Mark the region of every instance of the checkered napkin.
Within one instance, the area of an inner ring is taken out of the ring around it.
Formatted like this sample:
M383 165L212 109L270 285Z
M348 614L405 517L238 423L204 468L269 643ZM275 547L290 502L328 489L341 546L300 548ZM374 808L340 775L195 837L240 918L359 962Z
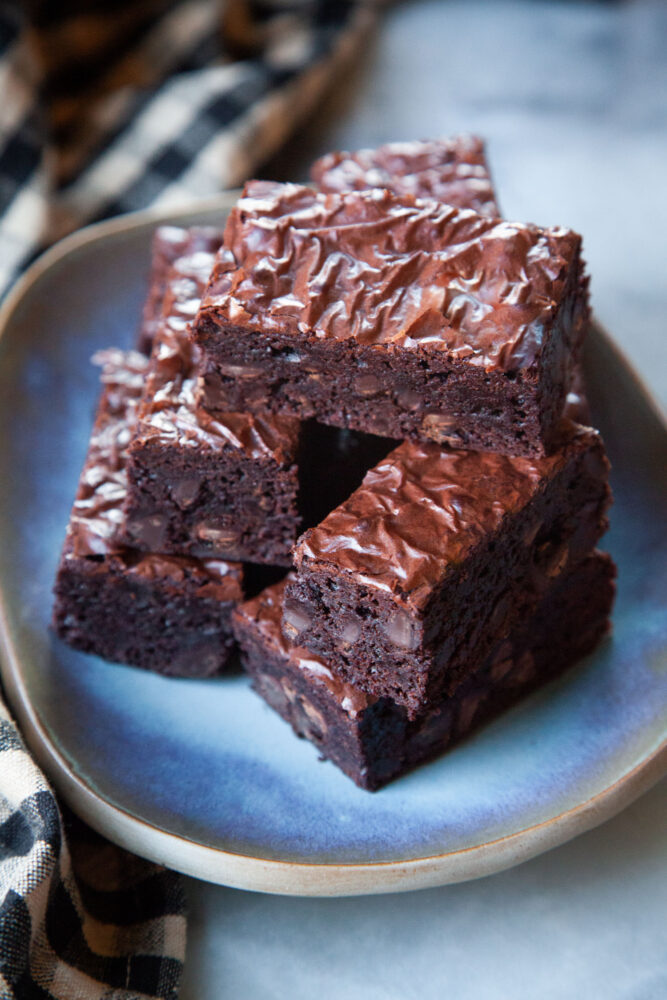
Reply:
M239 184L293 131L373 22L372 0L146 0L25 0L24 5L0 3L0 296L37 252L83 223L146 206L168 207ZM103 998L107 1000L178 996L185 945L184 899L179 877L110 845L58 807L52 791L30 757L0 699L0 1000Z
M84 223L148 206L170 207L238 185L279 146L309 110L364 35L381 0L142 0L24 0L24 5L0 3L0 294L37 252Z
M27 752L4 706L0 703L0 998L10 1000L122 1000L148 997L177 998L185 949L184 896L179 876L141 860L108 843L65 811L63 821L51 789Z

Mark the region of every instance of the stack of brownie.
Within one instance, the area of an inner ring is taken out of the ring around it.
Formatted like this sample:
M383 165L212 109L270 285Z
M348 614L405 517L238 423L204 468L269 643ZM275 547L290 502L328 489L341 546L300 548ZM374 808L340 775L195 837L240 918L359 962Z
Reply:
M312 168L315 187L254 181L247 185L224 230L158 230L138 353L106 352L102 357L104 390L56 582L55 622L59 635L80 649L175 675L204 676L225 670L235 634L254 687L293 727L362 787L374 789L438 753L478 724L589 652L607 631L616 569L595 547L607 527L608 465L599 434L579 422L586 411L578 358L589 320L588 287L577 234L501 220L480 140L461 138L326 156ZM276 566L292 570L245 601Z

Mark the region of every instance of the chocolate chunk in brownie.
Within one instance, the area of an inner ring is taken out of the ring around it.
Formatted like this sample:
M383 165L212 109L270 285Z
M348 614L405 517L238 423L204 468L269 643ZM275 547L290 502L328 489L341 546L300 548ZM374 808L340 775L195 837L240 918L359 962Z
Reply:
M164 297L170 270L179 257L202 251L214 253L222 244L224 229L204 226L185 228L163 224L156 229L152 240L150 276L148 293L143 307L141 323L138 334L137 349L146 355L150 355L155 334L161 321Z
M478 668L494 641L533 611L549 583L587 555L606 529L609 501L608 464L600 436L593 430L566 423L562 445L552 456L532 459L481 452L449 451L431 443L404 442L368 473L351 497L300 538L295 550L296 574L286 590L284 627L290 640L324 656L341 679L377 696L385 696L407 707L412 718L458 686L466 675Z
M497 219L500 215L482 140L476 136L462 135L446 139L389 143L374 149L364 149L353 152L333 152L317 160L311 168L311 178L322 192L335 193L373 188L385 188L399 195L407 194L422 199L433 199L461 208L469 208L481 215Z
M113 660L176 676L203 677L219 673L225 668L234 645L230 622L231 607L243 598L241 565L220 560L201 560L141 552L118 544L117 537L126 491L125 450L130 437L145 376L146 358L136 352L103 351L96 358L102 364L104 388L71 516L55 586L54 626L59 636L74 647Z
M607 554L593 553L548 587L530 620L515 627L507 639L496 641L482 665L454 691L432 708L411 721L405 709L386 698L376 698L339 679L326 660L286 640L280 627L285 581L266 590L255 599L237 607L232 616L244 666L252 678L254 688L300 735L313 742L323 756L329 759L362 788L374 790L442 752L520 698L591 652L609 628L608 616L613 602L615 567Z
M394 438L429 439L452 446L538 456L554 449L573 364L589 319L587 285L580 253L580 237L567 229L546 229L482 217L471 211L378 190L323 195L297 185L251 182L227 221L224 250L219 253L192 332L202 352L202 399L208 408L279 412Z

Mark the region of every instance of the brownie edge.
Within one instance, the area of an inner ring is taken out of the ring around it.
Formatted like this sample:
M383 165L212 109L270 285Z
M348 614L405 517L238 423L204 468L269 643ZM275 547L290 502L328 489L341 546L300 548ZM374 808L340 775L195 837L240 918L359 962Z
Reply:
M291 565L290 552L302 524L297 508L298 472L296 461L301 426L294 418L246 414L242 412L211 413L195 404L198 352L189 339L189 324L196 313L215 255L200 249L177 258L162 284L162 313L153 335L153 347L132 438L127 449L127 496L124 508L124 542L139 549L202 558L217 558Z
M593 650L609 629L609 616L615 593L615 566L608 555L596 551L550 587L530 620L514 630L508 639L497 642L481 667L452 694L411 722L405 709L386 698L376 698L339 679L326 660L288 641L279 628L285 582L272 586L252 600L238 606L233 613L233 626L241 649L242 661L258 694L292 726L296 734L307 739L361 788L374 791L420 764L431 760L548 680L555 677Z
M138 353L110 350L95 356L103 368L103 391L70 519L56 579L53 624L58 635L72 647L113 660L175 676L200 677L220 673L226 668L234 643L230 622L231 607L243 598L241 564L218 560L203 560L141 552L124 545L118 538L123 521L122 509L126 494L126 449L135 419L147 363Z
M367 474L360 488L316 527L302 535L295 549L295 574L286 590L283 625L289 639L324 656L342 678L377 696L385 696L407 707L412 718L458 685L467 673L476 670L497 635L505 635L521 620L530 616L550 583L591 552L608 526L606 512L609 504L608 465L602 441L594 430L571 425L560 450L550 457L528 459L488 453L441 450L437 445L404 442Z
M374 149L362 149L355 152L332 152L315 161L310 172L312 180L322 192L333 193L374 188L385 188L397 194L407 194L422 199L432 199L462 208L469 208L484 216L495 218L501 215L493 187L483 141L478 136L460 135L445 139L387 143Z
M209 409L280 413L399 439L428 439L456 447L530 455L549 453L553 448L571 374L589 320L588 295L579 235L563 228L546 229L489 218L442 203L395 196L384 188L323 195L302 186L251 181L227 221L224 253L218 255L193 328L193 338L202 351L201 399ZM230 271L228 253L237 263Z

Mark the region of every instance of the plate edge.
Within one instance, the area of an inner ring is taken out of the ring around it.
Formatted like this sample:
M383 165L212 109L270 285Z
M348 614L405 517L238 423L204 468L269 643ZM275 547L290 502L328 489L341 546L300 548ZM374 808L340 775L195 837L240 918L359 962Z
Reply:
M440 855L399 861L342 864L276 861L237 854L194 842L147 823L105 800L79 777L51 741L32 704L6 638L3 619L0 637L0 651L12 669L3 672L4 686L26 740L41 767L68 805L96 831L134 854L204 881L246 890L298 896L346 896L408 891L470 880L503 871L558 846L610 819L658 782L667 771L667 738L654 751L613 783L589 799L556 816L493 841Z
M138 855L204 880L239 888L289 895L332 896L404 891L463 881L504 870L561 844L612 817L658 781L667 768L667 738L637 765L595 796L554 817L497 840L441 855L397 861L338 864L275 861L236 854L193 842L161 828L149 824L107 801L80 778L51 740L28 695L10 640L4 605L0 602L0 672L10 705L20 723L26 742L64 800L98 832ZM32 285L50 268L81 247L119 233L180 220L201 213L223 211L239 196L237 189L177 208L139 211L88 226L64 238L39 257L10 290L0 306L0 338L4 334L11 317ZM598 322L592 324L630 376L664 429L665 421L660 405L619 346Z

